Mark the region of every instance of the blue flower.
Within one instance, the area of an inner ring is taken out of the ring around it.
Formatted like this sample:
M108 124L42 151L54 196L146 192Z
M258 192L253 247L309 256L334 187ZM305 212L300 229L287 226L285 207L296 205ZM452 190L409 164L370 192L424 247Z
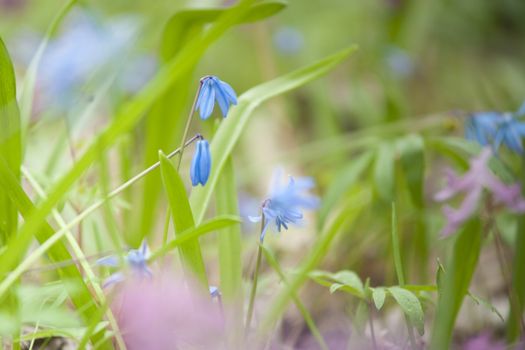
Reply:
M497 151L502 143L506 145L509 149L517 153L522 154L524 150L522 143L522 138L525 137L525 123L515 119L512 115L507 113L503 116L500 119L496 133L494 139L494 146Z
M131 249L125 257L124 262L130 267L133 274L140 277L146 277L150 278L153 274L147 265L147 261L149 257L149 250L146 242L143 242L139 249ZM117 267L121 267L119 258L116 256L108 256L98 260L97 264L102 266ZM113 274L106 279L103 285L104 287L121 282L125 279L124 273L119 271Z
M465 128L465 137L469 140L474 141L478 143L483 147L489 145L492 141L494 139L497 128L499 113L495 112L479 112L481 113L476 113L469 117L466 123Z
M496 155L500 147L503 144L516 153L523 154L524 150L521 139L525 137L525 123L518 118L525 115L525 102L516 113L482 112L473 114L466 123L465 128L465 137L469 140L475 141L482 146L492 146L494 152Z
M237 97L235 92L231 86L214 76L207 76L202 78L200 82L201 86L196 105L199 110L201 119L205 120L209 118L213 111L216 100L221 110L223 117L226 117L231 104L236 105L237 103Z
M278 232L281 232L282 228L287 229L289 224L296 224L304 217L300 209L317 209L320 200L316 197L307 193L308 190L312 189L315 185L314 181L310 178L301 178L295 179L290 176L287 184L283 184L281 180L280 171L274 177L273 185L268 199L263 203L262 210L263 215L258 217L250 217L251 222L258 222L264 219L263 226L259 241L263 242L269 224L273 222Z
M209 177L211 166L211 156L208 141L202 139L197 141L196 147L196 151L192 160L190 171L190 176L193 186L197 186L198 184L205 185Z

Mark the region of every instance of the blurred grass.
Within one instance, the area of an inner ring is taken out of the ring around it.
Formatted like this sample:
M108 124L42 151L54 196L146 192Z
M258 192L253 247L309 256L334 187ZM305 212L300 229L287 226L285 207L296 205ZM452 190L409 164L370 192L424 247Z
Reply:
M265 1L230 10L194 10L176 13L186 6L224 5L225 1L155 1L79 1L72 11L84 10L103 23L125 13L140 18L140 31L132 44L136 50L155 56L160 69L144 90L137 93L115 92L113 76L95 86L94 101L84 113L89 125L69 136L60 115L49 115L28 107L32 102L30 90L24 91L21 107L28 128L23 146L28 153L24 164L46 192L40 199L23 184L28 196L23 198L19 183L19 148L0 143L0 153L7 161L2 177L5 192L0 193L0 213L10 220L0 220L2 274L12 270L33 248L31 237L40 233L41 243L56 231L51 225L69 222L78 215L73 208L83 207L158 160L158 150L169 152L180 143L184 119L200 76L212 73L229 82L241 95L238 105L222 123L212 141L213 162L212 177L207 187L192 190L190 201L197 226L209 214L258 213L245 199L264 193L270 168L281 163L289 173L315 176L323 202L316 224L271 240L284 271L300 262L301 275L290 274L266 320L268 325L281 318L290 299L297 302L297 293L304 281L304 273L320 264L329 270L351 269L364 279L370 277L371 285L389 285L396 281L389 248L389 205L394 198L398 206L399 234L407 283L427 283L435 268L434 259L446 255L451 243L436 240L443 219L430 197L444 163L465 167L470 152L450 136L460 136L462 122L467 112L483 110L515 110L525 97L525 2L518 0L489 1L385 0L354 2L343 0L289 1ZM71 243L58 243L62 255L50 258L57 260L79 258L111 249L123 250L125 244L135 248L145 237L152 245L160 240L165 204L160 173L153 173L70 232L69 241L81 231L85 241L70 253ZM0 33L14 59L16 78L30 88L35 74L22 52L36 53L37 46L24 39L33 35L41 40L50 22L68 2L47 4L34 0L17 2L21 7L0 10ZM211 255L213 238L201 239L204 258L199 262L201 279L205 277L204 263L212 281L218 269L225 300L240 298L249 259L246 255L256 235L254 226L237 225L224 228L218 233L220 269ZM300 89L290 91L328 71L328 67L314 67L309 77L284 75L356 42L361 50L329 76ZM348 200L358 188L374 191L369 203L352 225L340 231L332 248L321 247L328 225L341 223L337 213L352 209L357 203ZM8 191L16 195L27 210L15 240L16 253L2 248L17 226L16 213L9 206ZM464 294L453 295L454 305L442 306L453 314L438 313L439 333L448 338ZM523 261L522 239L508 250L517 255L514 279L518 290L523 295L519 261ZM49 29L50 44L63 33L58 20ZM90 308L98 322L89 324L99 334L98 321L105 308ZM517 339L519 332L517 322L509 321L509 339ZM499 292L482 287L483 298L501 297ZM64 268L76 277L79 285L84 284L76 267ZM5 60L0 61L0 83L5 84ZM316 292L307 292L304 304L307 309ZM180 177L187 178L187 159L183 160ZM77 306L88 303L89 291L81 299ZM12 92L13 80L0 90ZM174 216L179 202L170 198ZM286 97L265 100L288 91ZM77 151L73 159L67 147ZM513 180L512 172L503 178ZM0 108L6 104L2 94ZM215 195L216 206L209 205Z

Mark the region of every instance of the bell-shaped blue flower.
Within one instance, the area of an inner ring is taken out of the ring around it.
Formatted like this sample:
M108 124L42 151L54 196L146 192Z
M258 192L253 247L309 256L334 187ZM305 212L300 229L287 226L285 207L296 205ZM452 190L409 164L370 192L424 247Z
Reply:
M200 80L201 85L200 90L196 104L196 108L198 108L201 119L205 120L209 118L214 109L216 100L222 112L223 117L226 117L229 109L232 104L237 105L237 97L235 92L231 86L215 76L206 76Z
M316 185L311 178L301 178L295 179L290 176L287 184L283 184L281 180L281 173L277 172L274 176L274 179L269 198L263 204L262 209L263 215L258 217L250 217L250 221L257 222L264 219L263 228L260 237L260 241L263 242L268 227L270 223L274 223L277 231L281 232L282 228L287 229L289 224L296 224L304 217L300 209L316 209L320 203L317 197L307 193L311 189Z
M124 260L124 261L134 275L141 277L151 277L152 273L147 265L147 261L150 255L148 247L145 241L144 241L139 249L130 249ZM117 267L122 267L117 256L112 255L102 258L97 261L97 264L102 266ZM123 272L120 271L113 274L106 279L103 285L105 287L118 283L124 280L125 276Z
M190 176L193 186L200 184L204 186L208 180L211 168L211 153L210 153L208 141L201 139L196 142L196 150L192 160L190 171Z
M523 154L524 149L522 144L522 140L525 136L525 123L518 120L511 115L507 113L501 117L498 126L494 139L494 146L497 151L501 144L505 144L509 149L519 154Z

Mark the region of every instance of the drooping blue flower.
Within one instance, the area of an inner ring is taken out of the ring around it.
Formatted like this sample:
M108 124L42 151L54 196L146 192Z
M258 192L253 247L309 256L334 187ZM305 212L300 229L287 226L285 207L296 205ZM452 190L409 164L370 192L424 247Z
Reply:
M525 102L516 113L482 112L473 114L467 121L465 127L465 137L470 140L477 142L483 147L490 145L493 150L496 155L502 144L511 150L517 153L523 154L524 150L522 140L525 136L525 123L519 118L525 116Z
M198 108L201 119L205 120L209 118L214 109L216 100L222 112L223 117L226 117L231 104L236 105L237 103L237 97L235 92L231 86L215 76L207 76L202 78L200 82L201 85L200 90L196 104L196 108Z
M210 153L208 141L203 139L199 139L196 144L196 150L194 155L192 161L190 169L190 176L193 186L200 184L204 186L208 180L211 168L211 153Z
M131 249L127 254L124 261L134 275L140 277L146 277L150 278L152 276L152 272L147 265L147 261L150 255L148 247L145 241L144 241L139 249ZM97 264L102 266L117 267L122 267L119 258L113 255L102 258L97 261ZM106 287L120 282L125 279L125 275L122 271L118 271L107 278L102 286Z
M287 184L282 183L282 179L281 172L277 172L274 176L273 184L270 193L269 198L265 200L262 206L262 215L258 217L250 217L251 222L258 222L264 219L263 226L259 241L263 242L268 227L270 223L274 223L277 231L281 232L282 228L287 229L289 224L296 224L303 218L302 209L316 209L319 204L319 199L307 192L315 186L313 179L309 178L301 178L295 179L290 176Z

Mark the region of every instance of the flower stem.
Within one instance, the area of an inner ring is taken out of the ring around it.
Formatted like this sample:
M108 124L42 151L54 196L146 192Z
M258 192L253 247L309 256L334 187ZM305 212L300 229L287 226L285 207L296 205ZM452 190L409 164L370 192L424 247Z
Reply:
M377 346L375 335L374 327L373 322L373 311L370 303L368 303L369 313L369 324L371 335L372 342L373 346L373 349L376 350L378 349Z
M245 333L248 334L250 327L253 314L254 304L257 287L258 279L262 258L263 249L262 247L263 241L259 241L258 250L255 268L249 302L246 320L245 327ZM263 213L261 220L261 235L264 229L264 223L265 219Z
M199 82L199 86L195 95L194 100L187 119L180 146L181 151L178 158L176 170L179 171L184 151L184 147L191 123L193 115L194 114L198 98L199 95L202 87L202 82Z

